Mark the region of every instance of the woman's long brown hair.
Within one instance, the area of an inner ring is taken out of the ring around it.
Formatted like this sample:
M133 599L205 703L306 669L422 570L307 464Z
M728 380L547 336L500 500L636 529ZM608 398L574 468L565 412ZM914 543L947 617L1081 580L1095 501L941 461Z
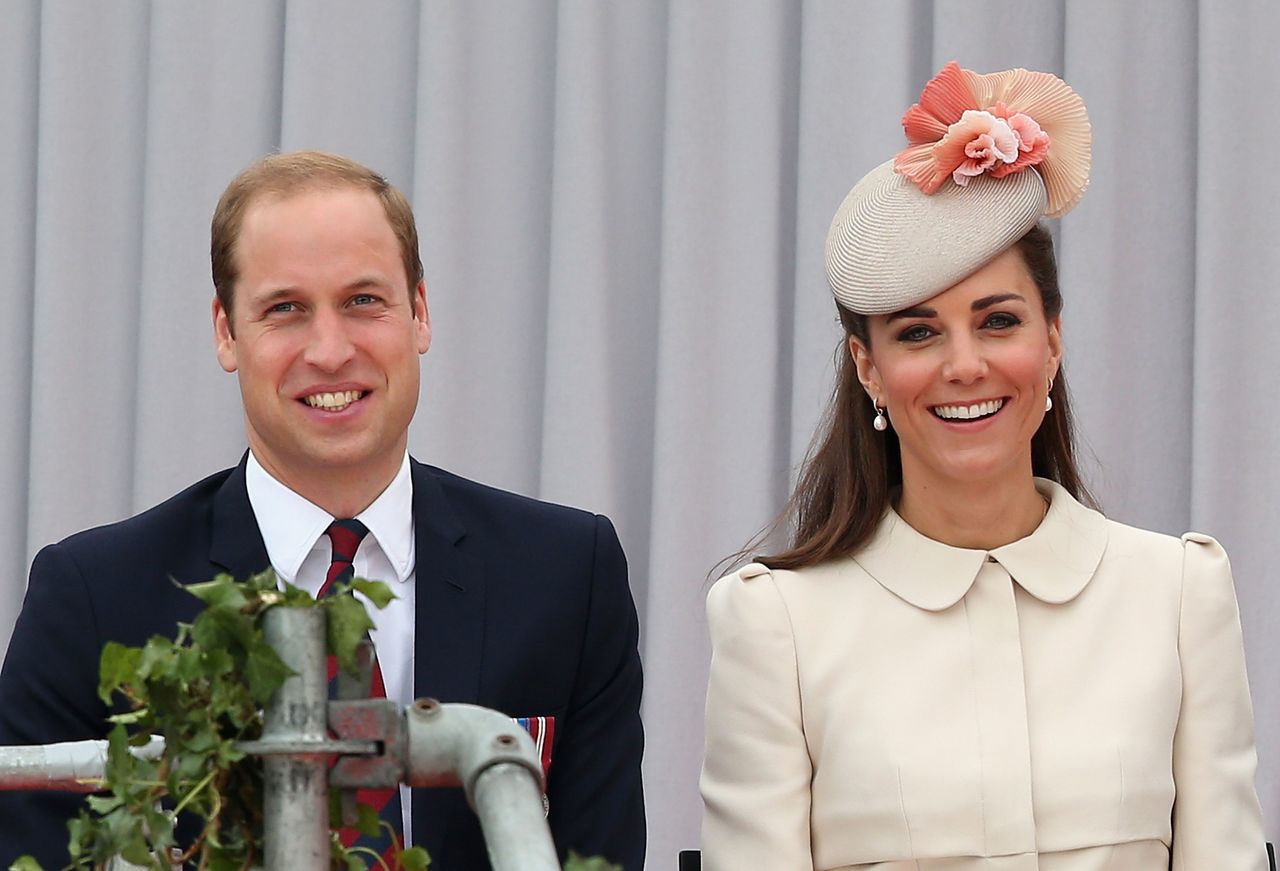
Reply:
M773 569L803 568L857 552L871 537L890 504L891 491L902 484L900 444L894 431L874 431L870 403L857 375L856 366L848 348L848 336L855 336L870 348L867 319L837 307L846 334L837 350L837 384L811 451L801 468L796 488L781 516L730 561L735 562L751 555L773 532L788 526L795 528L787 548L779 553L752 557ZM1033 474L1055 481L1082 503L1097 505L1081 479L1076 460L1072 417L1066 373L1060 365L1050 393L1053 405L1031 442ZM1046 319L1058 317L1062 304L1052 238L1044 225L1037 225L1015 244L1041 294Z

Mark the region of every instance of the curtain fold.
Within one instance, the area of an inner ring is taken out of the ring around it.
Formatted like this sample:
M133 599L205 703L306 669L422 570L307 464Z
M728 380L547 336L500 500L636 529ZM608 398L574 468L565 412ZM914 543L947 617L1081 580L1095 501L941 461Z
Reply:
M902 147L899 117L948 59L983 72L1017 65L1060 73L1086 99L1094 125L1094 167L1089 195L1058 227L1067 365L1086 446L1090 482L1113 518L1177 535L1190 527L1221 538L1235 565L1258 723L1261 793L1272 837L1280 836L1280 591L1270 557L1280 485L1272 384L1280 359L1270 328L1279 319L1280 181L1264 151L1280 134L1273 102L1280 79L1280 8L1268 0L1087 2L652 0L646 2L401 0L355 5L330 0L73 3L14 0L0 26L0 250L9 285L0 342L14 414L0 432L0 642L7 640L35 551L71 532L132 514L237 459L245 444L236 380L218 369L211 344L208 223L221 188L249 161L275 148L338 150L379 169L412 198L418 218L434 334L409 447L421 459L498 486L611 515L625 544L642 621L651 869L673 868L676 849L697 846L702 707L708 656L702 603L713 568L778 514L830 393L839 331L821 265L827 223L852 183Z

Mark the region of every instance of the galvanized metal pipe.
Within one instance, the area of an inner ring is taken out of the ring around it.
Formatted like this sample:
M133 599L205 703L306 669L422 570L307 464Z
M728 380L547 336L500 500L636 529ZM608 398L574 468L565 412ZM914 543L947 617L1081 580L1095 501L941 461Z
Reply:
M559 871L560 867L545 818L543 799L543 775L536 748L528 733L501 712L466 704L442 705L431 699L420 699L407 710L408 756L407 782L412 786L462 785L481 822L493 871Z
M102 790L108 744L106 740L85 740L81 741L29 746L0 746L0 790L40 790L89 793ZM163 755L165 745L162 737L153 735L148 745L130 749L135 756L153 760Z
M264 820L265 864L266 871L319 871L328 867L329 848L327 759L319 750L327 738L327 684L324 611L318 608L271 608L263 617L264 637L296 674L285 681L266 708L262 743L285 742L294 745L297 752L267 755L264 759ZM309 754L307 745L316 745Z
M517 763L501 762L485 769L479 774L469 795L481 824L490 861L493 871L555 871L560 867L544 816L541 788L526 767Z

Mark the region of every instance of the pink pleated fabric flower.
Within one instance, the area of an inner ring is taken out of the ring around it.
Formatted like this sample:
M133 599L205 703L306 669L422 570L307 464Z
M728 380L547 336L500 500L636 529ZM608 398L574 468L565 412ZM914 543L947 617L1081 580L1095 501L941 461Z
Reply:
M999 178L1012 173L1020 171L1026 167L1040 164L1047 156L1050 144L1050 138L1033 118L1024 113L1011 111L1002 101L992 108L991 113L998 118L1004 119L1017 138L1019 154L1015 160L994 168L992 172L993 177Z
M1082 99L1068 86L1054 75L1018 69L983 75L966 70L951 61L925 86L919 102L910 107L901 120L910 145L896 156L893 167L927 194L936 193L948 180L963 187L972 178L985 173L997 179L1036 166L1045 184L1049 200L1048 217L1062 215L1077 203L1087 187L1092 133Z
M951 175L956 184L966 186L970 178L992 170L1014 164L1020 156L1020 142L1018 136L1007 121L989 112L977 110L966 110L959 121L951 125L942 139L933 149L934 158L939 168L951 167Z

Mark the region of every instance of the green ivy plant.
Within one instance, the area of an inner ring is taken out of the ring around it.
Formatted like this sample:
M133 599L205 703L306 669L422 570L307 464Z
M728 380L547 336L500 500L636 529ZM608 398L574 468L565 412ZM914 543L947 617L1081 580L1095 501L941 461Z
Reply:
M170 871L175 864L193 863L203 871L245 871L263 860L263 781L260 761L238 750L237 743L261 737L264 705L292 672L263 637L260 618L268 608L279 605L325 610L328 650L345 670L355 673L357 646L374 624L354 590L382 609L394 596L384 583L356 578L319 601L294 585L282 584L270 568L240 583L224 573L211 581L185 586L206 605L191 624L180 623L175 639L154 636L141 649L108 642L101 654L99 696L110 707L122 696L129 709L112 716L102 794L90 796L77 819L70 821L69 870L101 869L113 855L154 871ZM344 848L334 831L331 835L331 868L347 871L424 871L431 861L421 846L397 850L392 868L368 848ZM175 839L174 825L179 812L199 819L201 826L195 841L184 850ZM572 854L565 871L622 871L616 866ZM152 734L165 736L164 753L156 759L143 758L130 751L147 743ZM357 827L366 834L377 835L377 814L362 804ZM10 871L43 871L35 860L25 855L10 866Z

